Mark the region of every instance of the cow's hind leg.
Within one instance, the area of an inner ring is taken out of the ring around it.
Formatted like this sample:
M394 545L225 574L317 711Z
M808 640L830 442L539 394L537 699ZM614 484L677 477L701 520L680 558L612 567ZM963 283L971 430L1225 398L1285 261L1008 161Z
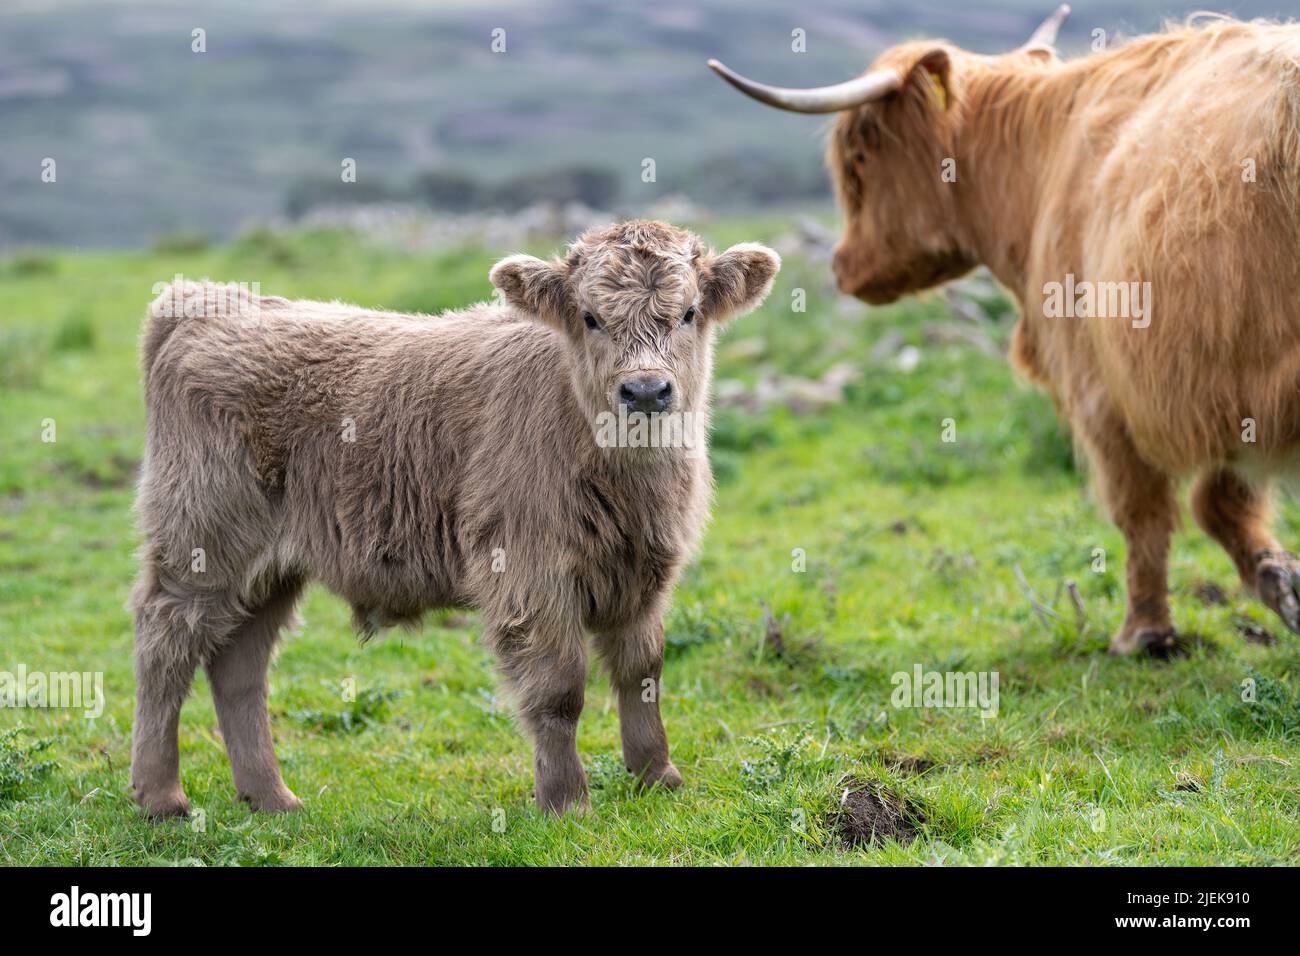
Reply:
M1111 417L1099 416L1084 432L1101 497L1112 520L1123 533L1127 547L1126 566L1127 601L1124 623L1110 643L1110 652L1125 654L1141 651L1155 657L1168 657L1180 649L1168 606L1167 563L1170 538L1178 523L1178 503L1173 479L1141 459L1122 423Z
M211 653L205 662L220 726L230 760L237 794L256 811L281 812L301 808L301 803L283 782L272 742L268 704L268 669L280 628L291 618L302 586L298 581L281 582L250 617Z
M180 713L198 663L220 638L239 624L242 616L238 603L222 592L204 591L176 578L153 562L147 562L134 592L135 634L136 708L132 734L131 784L136 800L153 818L188 815L189 806L180 783L178 734Z
M1270 531L1271 499L1267 485L1251 483L1230 469L1216 468L1204 472L1198 477L1191 496L1193 512L1201 528L1223 547L1235 564L1243 584L1257 594L1283 621L1293 632L1300 633L1300 598L1297 594L1297 584L1300 580L1300 563L1295 556L1283 550Z

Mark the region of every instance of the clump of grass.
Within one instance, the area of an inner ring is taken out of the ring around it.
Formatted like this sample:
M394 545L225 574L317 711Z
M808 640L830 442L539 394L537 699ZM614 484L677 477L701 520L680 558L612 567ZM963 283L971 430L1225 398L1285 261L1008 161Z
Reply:
M21 328L0 328L0 385L11 389L32 388L38 386L47 352L45 339L34 330Z
M613 752L603 752L595 755L586 768L589 787L593 790L610 790L627 784L632 778L621 757Z
M295 711L290 715L297 721L315 731L327 734L352 734L359 733L371 726L382 723L387 719L391 702L405 695L405 691L377 688L365 688L337 711L307 710Z
M66 313L56 331L52 345L54 352L72 352L93 350L96 338L96 330L88 308L78 307Z
M731 619L719 617L716 610L697 603L681 603L674 607L665 629L665 656L670 659L693 648L722 641L736 632L736 625Z
M1239 722L1252 726L1269 736L1291 737L1300 734L1300 701L1293 697L1285 683L1249 669L1247 679L1252 694L1254 699L1238 699L1232 711Z
M741 762L741 776L747 788L753 791L764 791L786 779L787 775L802 765L806 756L816 743L810 736L786 732L771 732L747 739L746 742L757 750L757 756Z
M24 251L16 254L0 265L0 271L5 272L14 277L43 276L55 273L58 269L58 261L53 255L35 251Z
M21 739L29 733L24 727L20 726L0 732L0 802L18 799L26 787L51 772L56 765L53 760L42 759L41 755L53 744L51 740L38 738L27 741Z
M155 240L152 247L154 252L159 254L182 255L192 255L206 250L211 242L205 233L194 231L166 234Z
M286 235L264 227L257 227L239 236L229 247L229 253L233 258L250 260L282 267L292 267L300 264L300 256L291 239Z

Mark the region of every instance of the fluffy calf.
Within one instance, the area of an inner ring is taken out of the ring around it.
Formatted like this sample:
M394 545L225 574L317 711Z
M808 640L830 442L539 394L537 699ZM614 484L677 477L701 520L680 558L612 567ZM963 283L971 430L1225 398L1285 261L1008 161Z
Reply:
M662 223L634 221L587 233L558 261L510 256L491 270L502 299L435 317L401 315L342 305L269 298L231 303L216 286L190 283L171 287L153 304L143 344L148 428L138 507L145 540L135 593L137 699L131 780L139 803L155 817L188 811L179 776L178 718L197 665L207 669L238 792L255 809L281 812L301 805L282 780L272 744L267 708L267 671L274 644L307 581L317 579L350 602L363 635L438 607L475 607L535 746L535 793L541 806L556 813L586 800L586 783L575 745L587 671L586 635L591 634L617 693L625 763L645 784L679 785L682 777L671 762L657 701L663 650L662 618L673 584L705 521L712 483L706 458L691 440L707 412L714 330L722 321L755 307L769 291L780 262L766 247L745 244L714 255L694 236ZM609 421L627 410L689 423L672 447L627 447Z

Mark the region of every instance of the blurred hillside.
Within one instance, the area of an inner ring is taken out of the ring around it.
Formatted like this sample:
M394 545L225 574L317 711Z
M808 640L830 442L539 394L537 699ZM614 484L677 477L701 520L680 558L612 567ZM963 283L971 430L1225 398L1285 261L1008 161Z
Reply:
M184 230L222 238L252 220L302 213L326 203L390 200L448 210L509 209L540 199L576 201L602 209L639 208L679 193L713 209L827 201L820 159L821 118L773 115L736 97L704 69L710 54L772 82L805 85L837 81L862 69L880 47L908 35L940 35L982 51L999 52L1021 41L1051 6L1050 0L992 0L972 8L947 0L844 0L615 3L590 0L539 2L372 0L231 0L180 3L167 0L4 0L0 13L0 245L133 246ZM1139 33L1198 7L1167 0L1078 2L1061 41L1066 51L1083 48L1092 29ZM1233 11L1240 15L1290 15L1279 0L1242 0ZM806 30L807 53L791 52L791 30ZM356 183L339 182L343 159L356 160ZM41 182L44 158L57 162L55 183ZM206 30L206 53L191 51L193 30ZM642 182L642 161L655 159L656 182ZM497 28L505 31L505 53L489 46Z

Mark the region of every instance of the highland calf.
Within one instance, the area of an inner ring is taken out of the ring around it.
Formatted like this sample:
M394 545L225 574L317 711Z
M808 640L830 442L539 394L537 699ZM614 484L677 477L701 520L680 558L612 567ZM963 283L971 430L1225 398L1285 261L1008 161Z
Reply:
M1300 26L1215 19L1142 38L1067 63L1057 58L1052 43L1068 9L1062 6L1023 47L1004 56L975 55L944 42L911 42L887 50L868 73L840 85L802 91L764 86L711 63L730 83L764 103L797 112L839 113L826 157L848 222L832 263L841 290L871 303L888 302L986 265L1017 299L1022 313L1010 348L1015 366L1047 389L1088 452L1102 498L1127 541L1127 611L1110 650L1164 655L1177 646L1167 598L1167 553L1178 520L1177 481L1195 475L1192 509L1202 528L1226 549L1242 579L1293 631L1300 632L1300 562L1277 542L1269 527L1269 479L1300 460Z
M178 719L198 663L206 666L238 793L255 809L281 812L301 805L282 780L269 731L267 670L273 648L306 582L317 579L350 602L363 635L438 607L471 607L482 611L484 634L535 744L535 797L544 809L559 813L588 799L575 739L587 673L586 634L591 634L616 691L626 766L646 785L678 786L657 702L663 659L662 618L676 577L701 532L712 488L707 458L686 439L667 447L631 447L595 438L612 413L706 417L715 329L763 300L781 263L773 251L748 243L714 255L692 235L661 223L634 221L587 233L558 261L510 256L490 272L502 299L435 317L401 315L335 304L253 297L232 308L218 286L190 283L171 286L152 305L143 345L148 424L138 508L144 534L141 574L135 590L137 705L133 735L132 784L138 801L154 817L188 812L179 772Z

